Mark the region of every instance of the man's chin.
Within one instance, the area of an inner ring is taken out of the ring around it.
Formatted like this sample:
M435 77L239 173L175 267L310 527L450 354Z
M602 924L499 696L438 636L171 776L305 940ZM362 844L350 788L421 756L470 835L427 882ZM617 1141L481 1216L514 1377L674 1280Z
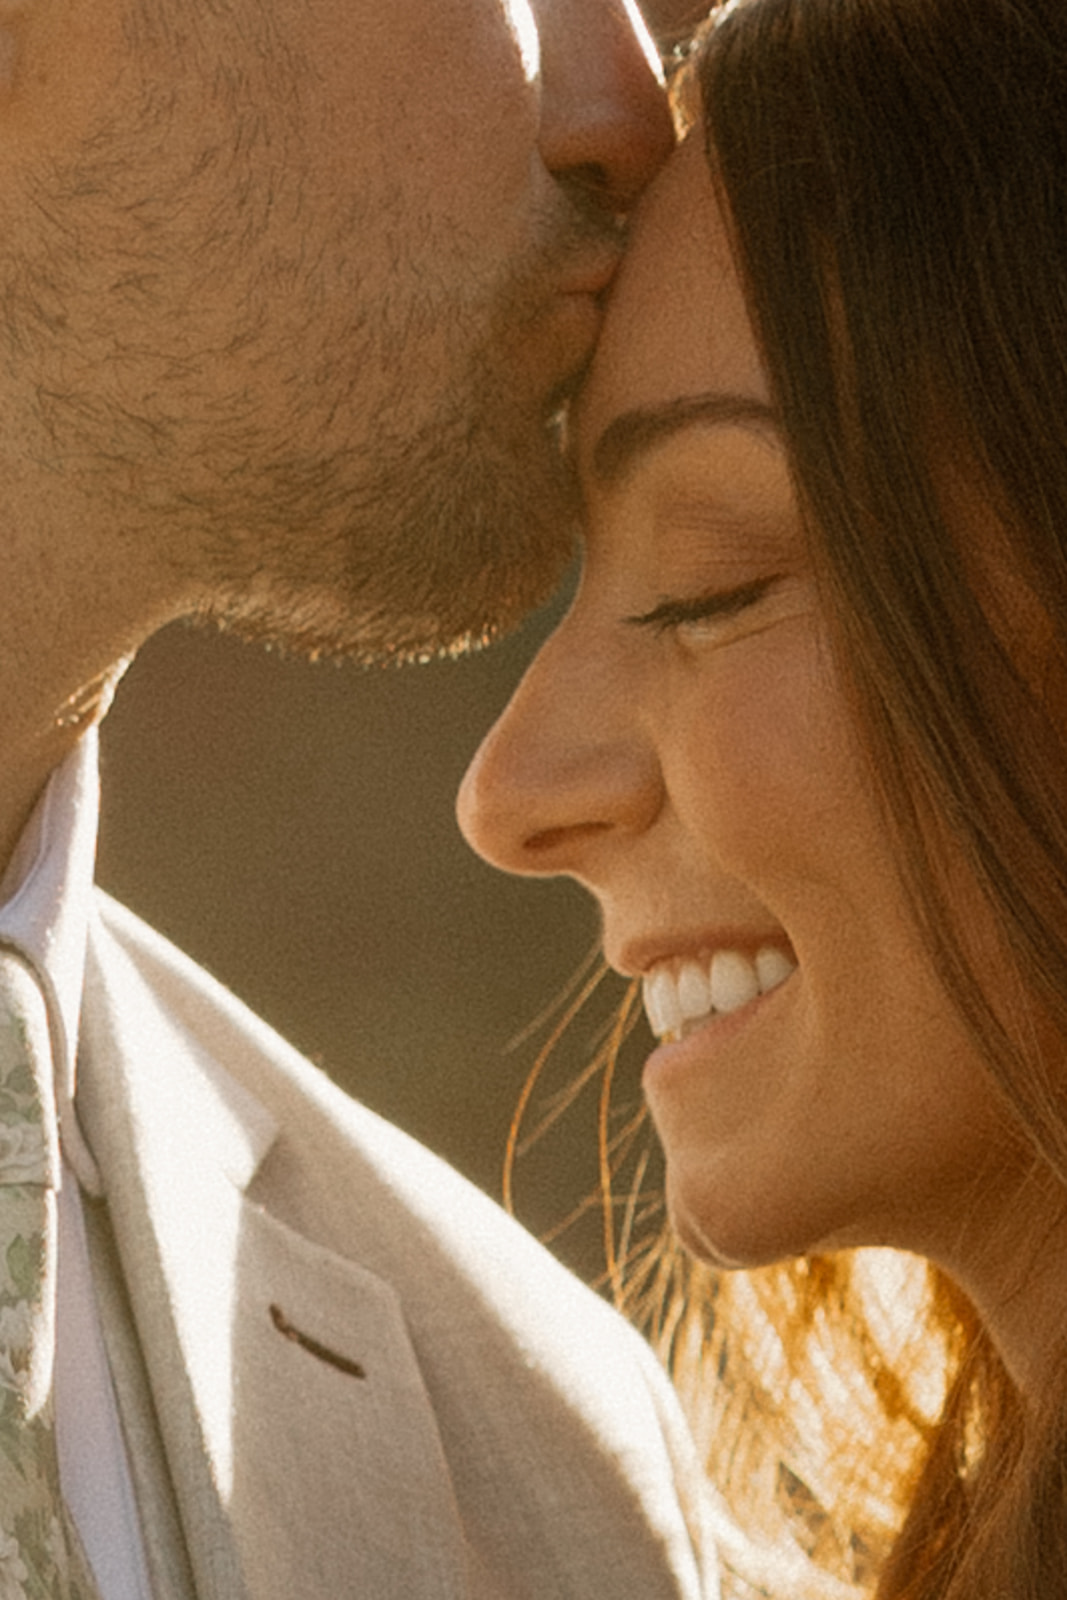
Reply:
M576 541L557 532L550 548L542 545L535 558L517 567L512 559L476 584L420 595L418 605L405 604L395 592L369 605L365 589L345 597L345 585L312 588L280 582L264 592L235 592L202 608L192 620L210 623L237 637L310 660L349 660L364 665L401 665L462 656L481 650L516 629L530 613L547 603L557 591L574 557Z
M204 615L239 636L313 658L347 658L366 663L415 661L467 653L510 631L554 594L576 550L578 495L572 465L561 439L557 398L549 416L531 416L497 380L484 383L476 405L469 385L421 429L376 437L358 459L349 451L327 463L257 485L256 514L225 519L244 524L241 535L219 538L208 549L211 571L206 575ZM309 482L322 491L318 496L299 492Z

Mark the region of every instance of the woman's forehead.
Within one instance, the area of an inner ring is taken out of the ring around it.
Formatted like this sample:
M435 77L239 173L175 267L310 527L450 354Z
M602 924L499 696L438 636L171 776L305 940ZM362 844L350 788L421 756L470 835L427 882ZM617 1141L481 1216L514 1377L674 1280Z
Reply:
M601 437L620 415L721 393L766 403L768 390L732 258L726 227L716 200L698 131L682 146L650 189L635 218L630 248L612 292L599 345L578 411L578 457L584 468Z

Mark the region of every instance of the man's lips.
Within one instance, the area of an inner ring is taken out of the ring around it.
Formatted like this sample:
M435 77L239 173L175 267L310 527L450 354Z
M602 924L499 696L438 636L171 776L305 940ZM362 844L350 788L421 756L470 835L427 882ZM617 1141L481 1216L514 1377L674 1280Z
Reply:
M558 282L558 292L565 296L589 296L599 299L603 296L613 281L622 259L622 250L618 241L613 239L596 248L584 252L562 268Z

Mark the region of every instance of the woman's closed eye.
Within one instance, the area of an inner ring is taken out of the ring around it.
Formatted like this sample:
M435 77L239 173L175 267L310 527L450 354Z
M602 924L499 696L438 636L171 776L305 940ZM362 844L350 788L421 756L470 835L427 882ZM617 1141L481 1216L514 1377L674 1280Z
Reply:
M718 624L734 619L757 604L781 580L781 574L772 574L734 587L688 598L666 598L646 613L629 616L624 619L630 625L650 629L657 635L685 631L691 636L710 636Z

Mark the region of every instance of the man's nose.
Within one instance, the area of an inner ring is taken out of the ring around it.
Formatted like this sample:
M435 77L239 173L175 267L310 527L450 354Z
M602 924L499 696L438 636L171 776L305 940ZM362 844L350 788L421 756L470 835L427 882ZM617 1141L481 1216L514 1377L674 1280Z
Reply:
M540 148L543 162L554 175L597 197L603 205L619 213L628 210L674 146L674 132L656 52L633 0L534 0L541 45L542 102Z
M602 884L613 852L644 832L658 817L664 798L661 772L652 744L643 731L629 689L613 674L610 662L569 648L566 621L538 655L505 711L485 739L463 781L457 803L458 822L470 846L492 864L508 872L533 876L570 875L594 889Z

